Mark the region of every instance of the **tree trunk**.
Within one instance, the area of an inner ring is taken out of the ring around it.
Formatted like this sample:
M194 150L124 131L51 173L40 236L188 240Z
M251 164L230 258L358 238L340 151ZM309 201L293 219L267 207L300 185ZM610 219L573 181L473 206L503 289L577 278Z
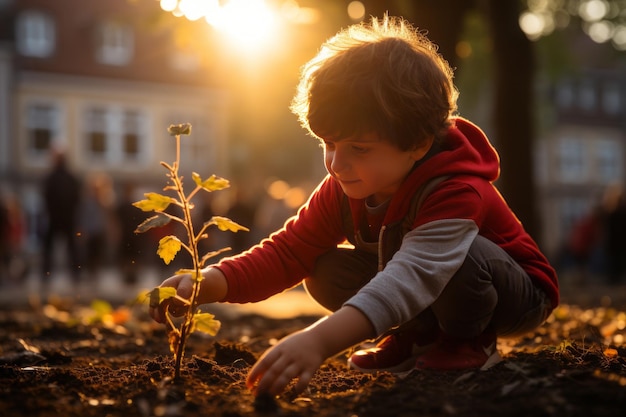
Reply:
M488 0L487 14L491 29L493 45L493 58L495 67L494 128L495 135L493 138L501 157L502 174L498 186L501 192L524 225L527 231L537 239L539 230L536 209L534 179L532 165L533 155L534 121L532 117L534 61L533 49L530 42L521 30L518 23L521 3L516 1Z

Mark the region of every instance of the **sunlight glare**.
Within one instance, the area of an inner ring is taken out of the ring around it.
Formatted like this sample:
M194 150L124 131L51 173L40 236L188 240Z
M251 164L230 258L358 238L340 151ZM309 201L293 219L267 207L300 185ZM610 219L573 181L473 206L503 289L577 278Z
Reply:
M608 12L609 8L606 2L602 0L590 0L584 2L580 4L579 9L579 14L584 20L589 22L598 21L604 18Z
M612 41L615 48L622 51L626 50L626 26L619 26L615 31Z
M595 22L590 25L586 31L591 39L597 43L604 43L608 41L612 38L614 30L613 23L606 21L602 21L598 22Z
M163 10L168 12L172 12L176 9L177 5L177 0L160 0L160 6Z
M545 24L540 14L532 12L525 12L520 15L519 21L519 25L522 30L527 36L530 40L535 40L541 37L545 28Z
M269 41L275 34L277 27L276 15L267 5L264 0L232 0L220 7L218 2L218 7L213 9L213 13L207 13L205 18L208 23L224 35L237 46L241 47L249 51L254 51L261 45Z
M290 188L289 184L285 181L281 180L273 180L267 188L267 192L271 197L276 200L280 200L284 199L286 195Z
M351 2L350 2L347 8L347 12L349 16L353 21L357 21L362 20L365 15L365 11L366 11L364 4L360 1L353 1Z
M181 12L188 20L193 21L197 20L204 16L206 11L205 10L207 7L207 2L200 2L193 0L181 0L178 6Z

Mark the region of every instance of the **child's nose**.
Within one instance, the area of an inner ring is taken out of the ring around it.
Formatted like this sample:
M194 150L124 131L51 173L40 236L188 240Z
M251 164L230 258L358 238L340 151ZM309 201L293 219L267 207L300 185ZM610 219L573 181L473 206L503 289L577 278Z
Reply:
M330 166L333 172L339 172L345 169L347 165L347 163L342 153L335 150L330 156Z

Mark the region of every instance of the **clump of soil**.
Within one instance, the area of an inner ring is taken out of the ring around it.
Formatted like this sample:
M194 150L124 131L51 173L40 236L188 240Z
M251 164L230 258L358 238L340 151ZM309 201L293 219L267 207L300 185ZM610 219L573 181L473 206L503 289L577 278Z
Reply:
M277 398L255 397L244 387L247 372L258 356L275 341L315 321L318 317L299 317L291 319L272 319L257 315L221 317L222 329L215 339L195 334L189 340L181 380L172 381L173 362L163 327L152 322L140 306L129 310L123 305L109 314L102 315L85 306L48 306L41 309L0 310L0 408L2 416L229 416L357 416L361 417L440 416L618 416L626 410L626 312L609 308L584 309L569 305L560 306L545 325L523 338L503 341L498 346L505 360L487 370L450 372L419 371L402 378L388 373L369 375L350 370L345 364L347 352L327 361L317 373L306 391L298 396L291 388Z

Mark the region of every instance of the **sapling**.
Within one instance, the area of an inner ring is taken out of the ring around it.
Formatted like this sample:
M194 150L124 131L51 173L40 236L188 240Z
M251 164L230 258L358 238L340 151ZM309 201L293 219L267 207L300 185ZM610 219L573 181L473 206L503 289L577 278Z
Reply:
M174 380L180 379L181 366L187 340L191 333L199 331L215 336L220 328L220 323L213 314L200 312L198 298L203 277L202 270L208 260L231 248L225 248L203 254L199 253L199 242L208 237L208 230L212 225L223 231L248 231L248 229L225 217L215 216L205 222L197 232L191 215L194 206L192 199L200 192L212 192L229 188L229 180L213 175L203 180L198 173L192 172L192 178L196 187L186 195L183 185L183 177L179 174L180 154L180 141L182 135L191 135L191 124L169 125L168 133L176 139L176 159L171 165L161 160L161 165L166 168L168 180L163 190L175 194L173 196L150 192L143 195L147 198L132 204L145 212L154 212L155 215L147 219L138 226L135 232L142 233L154 228L164 226L173 221L183 225L185 232L185 242L175 235L169 235L160 239L157 252L165 264L169 264L183 248L191 256L192 268L178 270L176 274L190 274L193 280L191 296L187 299L177 294L175 289L170 287L157 287L148 293L151 307L156 307L168 298L175 298L187 308L178 326L169 308L165 312L169 345L175 359ZM182 212L181 216L165 211L171 206L177 207Z

